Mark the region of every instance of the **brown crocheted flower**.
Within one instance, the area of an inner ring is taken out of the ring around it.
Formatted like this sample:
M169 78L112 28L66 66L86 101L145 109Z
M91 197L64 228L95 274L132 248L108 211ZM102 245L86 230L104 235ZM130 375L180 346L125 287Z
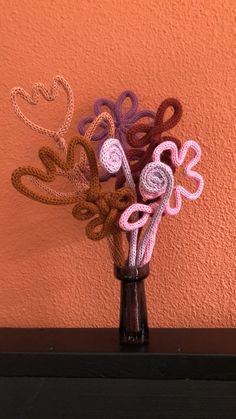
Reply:
M135 202L135 196L131 189L124 187L114 192L102 192L99 179L97 163L95 154L88 140L79 136L74 138L69 142L67 151L66 160L63 160L55 151L48 147L44 147L39 150L39 157L45 167L46 171L36 168L30 166L26 167L21 167L15 170L12 175L12 184L17 190L29 198L46 204L57 205L71 204L76 203L72 211L73 216L77 219L82 220L90 220L86 227L86 231L87 237L93 240L99 240L105 237L112 236L115 244L114 259L116 264L122 265L125 257L122 248L122 242L121 231L118 224L119 218L122 211ZM67 172L73 168L75 164L75 150L78 145L82 146L86 154L90 170L89 182L89 186L87 190L78 194L78 197L74 194L63 196L52 196L35 192L22 182L27 175L48 183L51 182L57 177L57 167Z

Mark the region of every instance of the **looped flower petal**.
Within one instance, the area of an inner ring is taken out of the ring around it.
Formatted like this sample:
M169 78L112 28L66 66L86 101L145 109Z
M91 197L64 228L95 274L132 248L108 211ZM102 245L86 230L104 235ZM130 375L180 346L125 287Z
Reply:
M114 221L115 221L117 217L117 213L118 212L113 209L110 213L109 212L106 218L105 218L101 215L93 219L88 223L86 227L86 231L87 237L93 240L100 240L108 236L113 230L114 232ZM98 230L97 227L101 227Z
M139 228L143 227L147 222L150 215L153 214L154 209L150 206L145 204L137 204L137 203L128 207L122 214L120 218L119 223L120 227L125 231L132 231ZM138 213L143 213L142 217L137 220L137 221L133 222L129 222L129 219L134 215Z
M136 95L131 91L127 90L127 91L122 92L115 103L115 114L118 122L119 121L120 122L125 119L127 121L125 122L131 121L131 123L137 111L138 107L138 100ZM124 103L127 99L128 97L130 100L130 108L122 113L122 108L124 105Z
M113 207L117 209L118 210L123 210L133 203L135 198L134 199L134 194L131 189L127 188L121 188L121 189L116 191L116 192L111 194L111 200Z
M96 214L99 212L97 207L94 203L86 201L85 199L85 195L82 199L81 195L79 198L79 201L73 209L73 215L75 216L76 213L76 218L80 220L86 220L90 219Z
M109 112L113 115L111 116L115 116L115 104L113 101L106 98L99 98L101 99L97 99L94 104L94 112L97 116L101 113L105 111L111 111ZM108 109L103 109L106 108Z

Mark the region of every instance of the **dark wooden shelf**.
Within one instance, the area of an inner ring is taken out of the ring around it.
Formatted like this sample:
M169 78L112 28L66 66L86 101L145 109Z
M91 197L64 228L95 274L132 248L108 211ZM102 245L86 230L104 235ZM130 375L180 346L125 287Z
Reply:
M142 347L120 347L117 329L25 329L3 328L0 331L0 376L26 376L94 378L104 377L111 378L170 379L236 380L236 329L150 329L150 343Z
M236 419L236 329L150 329L150 344L140 348L119 347L118 330L114 329L0 329L0 419L7 419L157 419Z

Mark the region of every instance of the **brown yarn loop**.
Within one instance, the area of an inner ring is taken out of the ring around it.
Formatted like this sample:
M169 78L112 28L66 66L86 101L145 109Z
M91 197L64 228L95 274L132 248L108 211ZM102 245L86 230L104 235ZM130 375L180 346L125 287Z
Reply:
M93 240L99 240L111 234L116 234L120 213L130 205L134 203L134 195L130 188L122 188L115 192L101 192L97 195L89 195L89 191L85 191L79 198L79 202L75 206L72 212L74 217L80 220L87 220L93 218L88 224L86 228L86 233L89 238ZM101 226L100 231L96 228ZM96 215L98 217L92 218Z

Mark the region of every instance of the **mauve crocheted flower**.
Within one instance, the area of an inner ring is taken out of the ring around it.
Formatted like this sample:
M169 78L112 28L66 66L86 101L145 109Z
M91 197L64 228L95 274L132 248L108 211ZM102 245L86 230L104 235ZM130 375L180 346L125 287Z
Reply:
M138 111L138 100L136 94L129 90L127 90L122 92L116 101L111 100L106 98L101 98L96 100L94 104L94 112L95 116L89 116L85 117L79 121L78 125L78 129L81 135L85 134L87 127L94 119L97 116L102 112L107 111L112 115L115 125L115 135L117 139L119 139L125 151L128 147L126 136L127 132L134 124L142 119L147 117L151 119L150 124L151 126L153 124L155 116L154 112L147 110ZM108 129L104 123L100 125L101 131L97 133L92 136L92 140L99 141L99 150L103 143L108 137ZM128 110L121 111L127 98L130 100L130 106Z

